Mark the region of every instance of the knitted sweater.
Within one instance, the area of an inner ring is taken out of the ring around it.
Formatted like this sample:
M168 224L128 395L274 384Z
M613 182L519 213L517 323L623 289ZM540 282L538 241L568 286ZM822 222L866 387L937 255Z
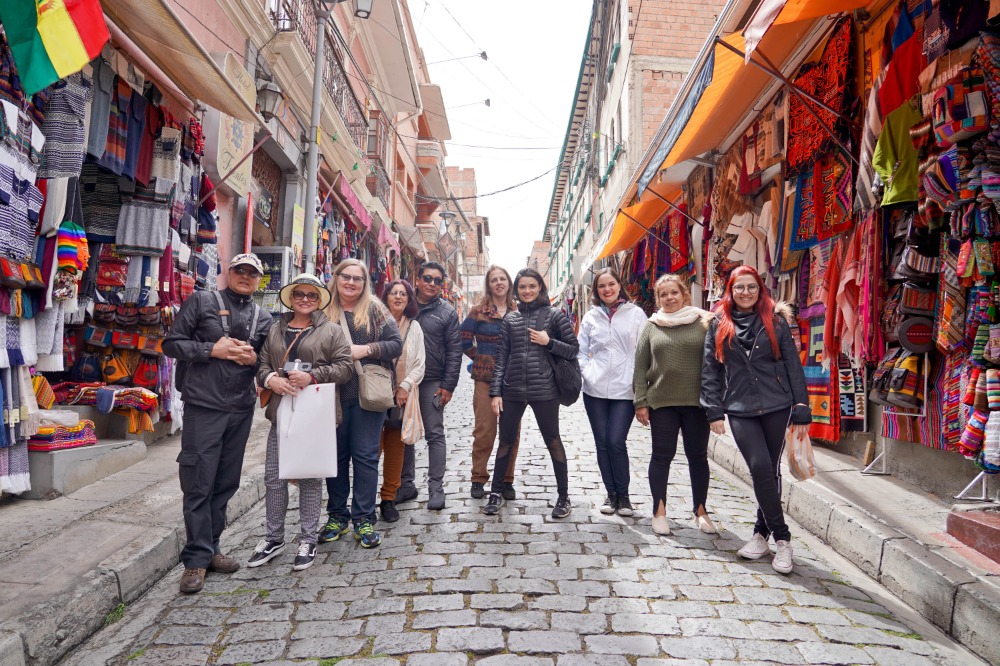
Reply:
M635 408L647 407L653 409L670 406L700 406L701 372L706 326L702 320L676 327L662 327L650 322L643 328L638 342L633 380Z

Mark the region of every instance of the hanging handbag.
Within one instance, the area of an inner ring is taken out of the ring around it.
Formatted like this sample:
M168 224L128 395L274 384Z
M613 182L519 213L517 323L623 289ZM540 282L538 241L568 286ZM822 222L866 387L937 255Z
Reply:
M26 282L20 268L19 262L5 257L0 257L0 285L9 289L22 289L26 287Z
M887 350L874 373L871 382L871 388L869 394L869 400L874 403L882 405L892 405L888 400L889 385L890 375L895 367L896 361L902 352L899 347Z
M359 361L355 359L354 364L359 383L359 401L361 408L367 411L386 411L394 405L394 396L392 372L381 365L375 364L362 365ZM341 311L340 320L341 326L351 344L354 344L344 313Z
M159 380L159 368L157 360L154 358L146 356L141 359L137 366L132 378L133 385L154 391L157 389Z
M545 352L553 371L554 378L559 395L560 404L567 407L575 403L579 398L582 388L582 374L576 355L571 358L565 358L546 349ZM550 309L548 320L546 327L552 339L561 340L554 327L555 309Z
M898 309L902 313L912 315L918 315L933 316L936 310L937 300L937 290L934 288L922 286L912 282L907 282L902 285L900 305Z
M81 354L72 368L70 373L70 377L73 381L80 382L99 382L103 381L103 377L101 360L96 353L90 351L86 351Z
M109 384L127 384L131 383L134 372L129 366L126 361L126 355L116 351L105 356L102 365L102 372L105 382Z
M396 403L388 411L384 427L386 428L402 430L405 407L401 407ZM402 336L402 344L404 350L411 327L411 323L407 323L405 332L401 332ZM398 365L399 359L396 360L397 365L396 368L398 373ZM407 399L412 400L412 396Z
M424 438L424 431L419 401L419 386L414 386L411 390L407 403L403 411L402 422L400 432L401 439L405 445L412 445Z
M890 376L888 398L889 403L906 409L919 409L923 401L923 376L921 370L921 357L917 354L904 350L898 359Z
M941 147L948 147L962 140L972 137L989 129L989 112L986 93L986 84L983 70L977 67L970 67L965 69L947 84L934 93L932 109L932 120L936 142Z

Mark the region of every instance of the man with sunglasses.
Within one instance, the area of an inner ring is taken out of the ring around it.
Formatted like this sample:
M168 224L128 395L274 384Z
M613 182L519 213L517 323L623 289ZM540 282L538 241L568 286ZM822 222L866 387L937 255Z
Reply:
M163 344L164 354L179 360L176 383L184 403L181 451L178 458L187 541L181 555L185 569L180 581L180 592L195 593L203 588L206 571L232 573L240 568L238 560L220 552L219 541L226 523L227 504L239 486L245 449L251 428L256 398L254 378L258 363L257 355L266 339L273 318L251 299L263 276L263 266L255 254L238 254L231 260L227 276L227 287L221 291L197 291L184 301Z
M417 300L420 310L416 319L424 333L425 351L425 374L419 392L420 406L428 449L428 510L441 510L446 507L443 484L446 462L446 441L443 418L444 408L451 399L459 379L462 355L460 325L455 308L441 297L447 275L443 266L436 262L425 262L419 270L415 286ZM396 495L396 505L417 498L415 482L415 453L413 445L404 448L404 459L401 477L401 486Z

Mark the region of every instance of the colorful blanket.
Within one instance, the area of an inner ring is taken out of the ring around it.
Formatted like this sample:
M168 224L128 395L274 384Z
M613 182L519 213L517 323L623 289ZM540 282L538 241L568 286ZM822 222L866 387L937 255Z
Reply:
M834 378L829 368L823 368L823 342L825 323L825 316L819 316L798 321L801 338L802 359L812 417L810 428L810 437L836 443L840 437L840 409L838 391L839 380Z
M840 400L841 432L864 432L866 428L867 414L867 403L864 372L862 368L854 365L852 361L845 355L841 354L839 358L838 375L838 389Z

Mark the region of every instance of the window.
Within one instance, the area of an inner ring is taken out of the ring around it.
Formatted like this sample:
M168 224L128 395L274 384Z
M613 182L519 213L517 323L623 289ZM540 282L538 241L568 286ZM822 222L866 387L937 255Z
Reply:
M380 110L371 110L369 113L369 118L367 144L367 157L370 159L377 159L384 165L385 159L387 127Z

